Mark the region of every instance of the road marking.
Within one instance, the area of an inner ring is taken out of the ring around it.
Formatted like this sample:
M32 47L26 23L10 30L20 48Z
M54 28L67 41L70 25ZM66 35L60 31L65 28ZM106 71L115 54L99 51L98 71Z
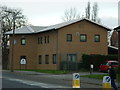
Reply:
M16 81L24 84L36 86L44 88L70 88L72 87L68 87L54 84L49 84L45 83L37 82L26 80L17 79L6 77L3 78L10 80L11 81Z

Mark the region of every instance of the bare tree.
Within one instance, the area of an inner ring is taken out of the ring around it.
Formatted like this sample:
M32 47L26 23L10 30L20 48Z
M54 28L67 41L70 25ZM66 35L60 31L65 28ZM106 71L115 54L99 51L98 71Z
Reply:
M16 9L12 9L5 6L1 6L0 9L1 9L0 13L1 17L1 25L2 39L2 55L3 63L2 61L3 65L3 68L6 68L7 66L8 59L7 55L8 57L8 52L7 43L9 39L8 35L4 34L8 31L14 30L12 29L14 28L19 28L26 25L27 24L27 20L23 14L22 15L22 10ZM13 12L14 14L16 16L13 16ZM13 22L13 18L14 20L16 22Z
M87 4L87 7L85 8L86 18L89 19L90 19L91 13L91 6L89 1Z
M78 14L76 9L74 8L70 8L72 9L66 9L64 13L64 16L62 17L63 21L70 21L71 20L80 18L80 15Z
M95 1L94 3L92 13L92 19L95 23L96 22L100 23L100 18L98 18L98 5Z

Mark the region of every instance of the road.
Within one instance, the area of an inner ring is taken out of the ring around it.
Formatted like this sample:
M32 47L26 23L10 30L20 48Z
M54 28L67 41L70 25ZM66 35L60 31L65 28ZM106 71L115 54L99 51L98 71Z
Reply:
M2 77L3 75L2 84L2 88L47 88L51 89L50 88L54 89L59 88L63 88L67 89L68 88L72 88L72 80L67 80L64 75L53 75L41 73L39 74L27 74L19 73L13 72L15 73L9 72L5 72L3 71ZM83 82L81 84L81 88L101 88L101 85L97 85Z

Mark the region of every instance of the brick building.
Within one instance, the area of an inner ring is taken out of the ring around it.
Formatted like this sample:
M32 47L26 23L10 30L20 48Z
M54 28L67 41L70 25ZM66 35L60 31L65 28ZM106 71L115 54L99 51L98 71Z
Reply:
M85 54L96 54L107 55L108 53L108 48L107 31L110 31L110 29L104 26L94 22L87 19L80 19L76 20L73 20L71 21L58 24L47 27L33 26L25 26L19 29L16 29L15 32L14 49L13 64L13 68L16 69L46 69L59 70L60 68L60 62L63 61L67 61L65 60L76 62L81 62L82 60L82 55ZM10 58L11 60L12 50L12 42L11 44L12 36L12 31L5 33L10 35ZM9 68L11 64L9 62Z

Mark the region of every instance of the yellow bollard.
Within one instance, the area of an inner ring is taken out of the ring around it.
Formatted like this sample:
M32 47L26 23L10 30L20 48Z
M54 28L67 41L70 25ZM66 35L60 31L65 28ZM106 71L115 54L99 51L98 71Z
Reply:
M79 73L73 73L73 77L72 86L74 88L80 88L80 77Z
M103 89L108 90L112 89L111 88L111 78L109 76L105 76L103 77L103 81L102 85Z

